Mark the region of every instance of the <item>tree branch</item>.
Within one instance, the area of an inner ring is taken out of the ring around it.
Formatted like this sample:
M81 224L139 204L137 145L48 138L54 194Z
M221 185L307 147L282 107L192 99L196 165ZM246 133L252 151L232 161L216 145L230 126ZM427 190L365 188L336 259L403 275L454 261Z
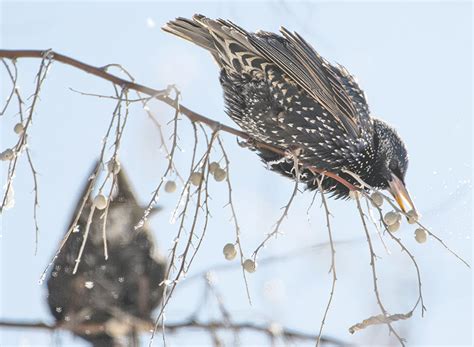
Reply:
M0 49L0 58L6 58L14 60L21 58L43 58L47 57L48 59L55 60L111 82L125 89L134 90L150 96L163 102L174 108L176 101L168 96L168 90L158 90L136 83L126 80L107 72L109 65L102 67L98 67L84 63L78 60L56 52L52 50L8 50ZM252 140L252 143L259 149L265 149L284 156L288 153L283 149L254 139L244 132L225 125L191 110L180 104L179 111L193 122L199 122L208 125L213 131L217 130L226 132L237 136L246 140ZM338 181L351 190L357 189L356 187L338 175L315 167L309 166L308 168L314 173L324 173L325 175Z
M182 322L168 323L164 326L169 332L176 333L180 330L198 329L199 330L221 330L240 331L247 330L274 336L279 336L291 339L314 341L318 338L316 335L310 334L287 328L276 329L270 324L256 324L248 322L236 323L231 323L220 321L210 321L206 322L195 320L186 320ZM0 320L0 327L7 328L13 328L36 329L53 331L60 330L69 330L67 325L55 324L49 324L38 321L24 321ZM74 331L77 331L81 329L98 332L105 331L106 327L104 324L94 324L75 324ZM347 346L347 344L340 341L329 337L321 337L321 342L330 344L336 346ZM148 322L142 321L140 325L134 328L146 332L153 328L153 322Z

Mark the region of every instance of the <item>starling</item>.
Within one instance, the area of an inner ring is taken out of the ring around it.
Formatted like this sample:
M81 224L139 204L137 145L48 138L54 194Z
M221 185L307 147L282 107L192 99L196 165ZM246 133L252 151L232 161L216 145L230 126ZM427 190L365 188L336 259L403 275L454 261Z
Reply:
M155 254L154 244L150 230L145 227L135 231L134 227L143 215L145 209L139 205L122 167L116 178L115 191L109 205L106 228L108 252L108 260L104 256L103 231L103 211L95 209L81 261L75 274L73 270L83 239L88 217L93 201L90 195L78 223L78 230L71 234L54 264L47 282L49 307L58 324L62 324L76 335L85 339L95 346L121 346L128 338L128 344L136 344L137 334L131 322L151 323L151 312L159 303L162 297L162 288L159 284L164 280L166 263ZM76 205L80 206L88 185L87 183ZM72 217L75 218L79 207Z
M300 173L300 181L304 181L311 190L317 187L316 179L319 175L311 167L333 173L353 184L357 183L353 176L343 171L351 171L372 187L379 189L389 189L404 212L415 208L404 183L408 162L408 157L405 145L395 130L382 120L371 117L365 96L352 75L342 65L334 66L321 56L299 35L284 28L280 29L282 35L261 31L250 33L228 20L214 20L195 14L192 19L178 18L165 24L164 30L194 43L210 52L220 68L220 82L223 88L227 113L251 138L290 153L298 153L298 160L305 164ZM260 157L271 169L294 179L294 156L284 156L265 149L256 148ZM329 177L323 180L323 188L337 197L347 198L350 190L343 184Z

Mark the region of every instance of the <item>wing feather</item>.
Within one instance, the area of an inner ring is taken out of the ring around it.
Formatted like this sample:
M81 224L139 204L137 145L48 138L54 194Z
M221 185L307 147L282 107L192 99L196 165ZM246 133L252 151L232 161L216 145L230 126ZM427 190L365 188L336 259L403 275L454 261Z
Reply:
M289 80L297 85L322 106L334 120L343 133L354 139L362 137L370 120L366 103L362 93L353 79L344 68L333 66L316 52L314 48L297 33L293 33L284 28L280 29L282 36L273 33L260 31L256 33L250 33L231 21L220 19L214 20L201 15L193 15L193 21L179 19L171 23L164 29L203 46L213 46L209 49L221 66L227 70L241 72L271 73L271 68L278 68L287 76ZM360 92L354 100L354 87ZM359 103L363 103L362 108L365 112L361 112Z
M227 28L226 32L233 37L238 35L240 43L252 51L256 51L279 68L326 109L352 138L360 137L362 125L359 119L359 114L353 104L352 99L339 75L334 71L334 67L316 52L313 47L298 34L289 32L286 28L281 28L282 37L272 33L261 31L255 34L251 34L232 22L221 19L215 22L222 28Z

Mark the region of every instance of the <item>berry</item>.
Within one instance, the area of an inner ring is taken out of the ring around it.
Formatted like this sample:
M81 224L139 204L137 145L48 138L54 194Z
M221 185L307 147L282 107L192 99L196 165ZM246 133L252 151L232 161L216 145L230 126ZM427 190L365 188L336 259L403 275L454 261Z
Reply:
M246 259L243 264L244 270L248 272L248 273L252 273L256 271L257 264L251 259Z
M108 171L114 175L116 175L120 172L121 166L120 162L117 160L112 159L107 163Z
M215 170L219 168L220 168L219 163L217 162L213 162L209 164L209 172L212 174L214 174Z
M14 132L19 135L23 133L24 131L24 127L22 123L18 123L16 124L15 124L14 128Z
M371 200L372 204L376 207L381 207L383 204L384 199L382 194L378 192L373 192L371 196Z
M385 224L389 226L395 223L401 219L401 218L399 214L393 211L389 211L391 212L386 213L384 217L383 217Z
M94 199L93 201L95 208L100 209L98 210L103 210L107 205L107 198L102 194L98 194Z
M165 192L170 193L172 193L176 191L177 186L175 182L173 181L167 181L165 184L164 188Z
M427 240L427 232L422 228L417 228L415 231L415 238L418 243L425 243Z
M7 149L1 153L0 154L0 160L3 161L8 161L13 159L14 157L14 151L11 149L9 148Z
M229 260L233 260L237 254L237 251L235 245L231 243L229 243L225 245L223 249L223 253L226 259Z
M199 186L201 184L202 180L202 174L199 172L193 172L190 177L190 181L192 185L197 186Z
M227 176L227 174L225 170L220 168L217 168L214 172L214 179L218 182L223 181Z
M400 220L395 221L393 224L388 225L387 228L388 231L393 233L394 232L395 232L400 228L401 224Z

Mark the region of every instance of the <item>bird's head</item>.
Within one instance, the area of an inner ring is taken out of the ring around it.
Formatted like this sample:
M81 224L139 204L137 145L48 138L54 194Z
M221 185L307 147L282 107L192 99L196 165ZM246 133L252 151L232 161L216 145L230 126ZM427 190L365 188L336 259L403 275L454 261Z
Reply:
M376 163L375 174L376 186L388 190L393 196L402 210L405 212L412 210L416 211L414 204L405 185L405 177L408 165L408 154L404 143L394 129L386 123L378 119L374 119L374 129L375 133L374 139Z

